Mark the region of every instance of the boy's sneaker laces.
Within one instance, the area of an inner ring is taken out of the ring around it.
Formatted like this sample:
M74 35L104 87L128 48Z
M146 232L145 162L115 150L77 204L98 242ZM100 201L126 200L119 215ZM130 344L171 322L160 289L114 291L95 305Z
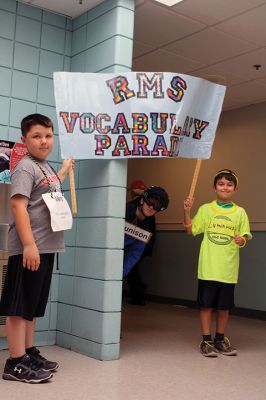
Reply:
M233 356L237 355L237 350L231 346L229 339L226 337L224 337L224 339L222 341L214 340L214 346L217 352L224 355Z
M200 351L203 356L208 357L217 357L217 352L215 350L214 346L214 342L212 341L205 341L203 340L200 344Z
M30 354L29 355L31 359L32 364L34 364L37 368L42 369L45 371L50 371L50 372L54 371L58 369L59 365L57 362L48 360L40 354L40 351L35 347L33 347Z

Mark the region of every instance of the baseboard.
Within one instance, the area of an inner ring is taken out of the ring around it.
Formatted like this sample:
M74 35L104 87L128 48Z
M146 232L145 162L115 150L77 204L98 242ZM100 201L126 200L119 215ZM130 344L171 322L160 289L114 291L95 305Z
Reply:
M148 294L146 294L145 298L149 301L158 303L169 304L173 304L187 307L191 308L198 309L198 305L196 301L182 299L166 297ZM237 307L236 307L229 312L231 313L229 314L243 317L256 319L261 320L266 320L266 311L249 309Z

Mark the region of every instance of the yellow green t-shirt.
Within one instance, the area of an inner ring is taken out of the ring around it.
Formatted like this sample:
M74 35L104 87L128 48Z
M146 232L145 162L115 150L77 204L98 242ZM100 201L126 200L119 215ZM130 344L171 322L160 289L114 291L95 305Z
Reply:
M230 208L224 208L218 205L214 201L200 207L192 221L192 232L193 236L203 233L204 235L201 245L199 257L198 272L198 278L204 280L211 280L228 283L237 283L238 279L239 265L239 246L234 243L233 235L247 236L249 240L252 238L248 217L244 209L235 204Z

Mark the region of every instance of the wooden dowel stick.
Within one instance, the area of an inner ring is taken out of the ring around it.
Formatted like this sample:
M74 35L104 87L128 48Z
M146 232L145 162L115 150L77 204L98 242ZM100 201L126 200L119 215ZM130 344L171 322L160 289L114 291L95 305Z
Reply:
M202 160L198 158L196 164L192 181L188 197L191 199L194 197L194 194L198 178L201 166Z
M77 207L76 198L75 185L75 181L74 170L71 168L69 172L70 188L71 200L71 204L72 214L75 215L77 214Z

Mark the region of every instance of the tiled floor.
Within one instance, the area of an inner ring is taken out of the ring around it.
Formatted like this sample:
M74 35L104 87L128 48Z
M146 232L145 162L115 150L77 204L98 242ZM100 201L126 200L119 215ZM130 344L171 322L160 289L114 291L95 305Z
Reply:
M14 400L36 399L41 400L148 400L266 400L266 322L237 317L231 317L228 333L232 342L238 349L239 353L237 357L220 356L215 359L206 359L198 353L198 344L200 339L198 317L198 311L169 305L150 304L144 307L124 306L122 324L121 358L116 361L101 362L55 346L42 348L44 355L60 362L61 367L50 383L39 385L30 385L0 380L0 389L1 399ZM0 355L0 368L2 369L7 353L2 351Z

